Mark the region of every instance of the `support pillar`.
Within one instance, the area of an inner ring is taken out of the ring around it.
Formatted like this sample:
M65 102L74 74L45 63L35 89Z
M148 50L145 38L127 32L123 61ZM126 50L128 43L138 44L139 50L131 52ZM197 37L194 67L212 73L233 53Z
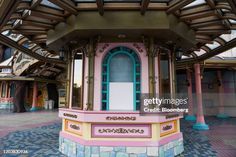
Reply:
M229 118L229 117L228 115L224 113L224 87L222 79L222 74L220 70L218 70L217 73L217 77L219 82L218 86L218 90L219 98L218 96L219 100L219 113L217 115L218 118Z
M200 64L196 64L194 65L195 73L195 83L196 89L197 105L197 120L195 124L193 125L193 129L200 130L209 130L209 128L207 124L205 122L203 110L202 99L202 94L201 81L201 77Z
M150 95L148 96L153 97L155 96L155 53L154 44L154 40L153 38L149 38L148 45L149 43L148 48L148 67L149 71L148 69L149 73L149 93Z
M94 93L94 70L95 54L95 44L96 44L94 40L94 39L91 38L89 42L88 55L87 54L88 60L88 89L87 104L86 103L87 107L87 110L93 110Z
M193 107L193 103L192 88L192 74L190 70L190 69L185 70L187 71L188 88L188 111L189 111L187 116L185 116L185 120L191 121L195 121L196 119L195 115L194 114Z
M33 88L33 95L32 108L31 107L30 111L36 111L39 109L37 108L38 102L37 98L38 90L38 85L36 81L34 81Z
M71 55L70 51L67 51L66 55L67 53L67 77L65 85L66 89L65 87L66 91L65 106L68 108L72 107L71 106L70 99L71 91L70 87L71 89L71 75L72 71L71 73L72 58L72 53Z

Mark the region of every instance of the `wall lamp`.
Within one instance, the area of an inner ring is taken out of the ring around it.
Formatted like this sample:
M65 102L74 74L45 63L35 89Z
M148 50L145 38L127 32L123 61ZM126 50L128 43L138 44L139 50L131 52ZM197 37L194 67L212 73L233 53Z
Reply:
M65 50L63 46L59 51L59 58L60 60L64 60L65 54Z
M177 48L175 52L176 52L176 60L181 60L183 53L184 53L182 49L181 48Z

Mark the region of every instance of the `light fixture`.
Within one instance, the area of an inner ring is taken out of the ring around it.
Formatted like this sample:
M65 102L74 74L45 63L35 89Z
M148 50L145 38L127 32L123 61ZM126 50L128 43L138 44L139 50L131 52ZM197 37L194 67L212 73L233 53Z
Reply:
M117 37L121 39L127 38L126 37L126 35L124 34L118 34L118 36Z
M62 60L64 60L65 50L63 46L59 51L59 58Z
M182 49L181 48L177 48L176 51L176 58L177 60L181 60L183 53L184 53Z

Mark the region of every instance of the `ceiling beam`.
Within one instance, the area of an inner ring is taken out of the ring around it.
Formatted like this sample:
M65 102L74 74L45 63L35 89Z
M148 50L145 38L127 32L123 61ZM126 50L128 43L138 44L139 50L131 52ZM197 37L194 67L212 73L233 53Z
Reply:
M222 25L222 21L220 20L212 20L214 21L209 21L205 22L195 23L190 25L191 28L196 28L194 29L208 26L217 25Z
M210 10L208 11L207 11L196 13L191 14L183 16L180 16L180 19L183 20L191 20L200 18L204 17L213 16L215 15L215 12L211 10Z
M18 43L5 36L1 34L0 35L0 43L1 43L9 47L16 49L21 52L26 54L27 55L36 59L43 62L52 63L65 64L65 62L61 60L57 59L49 58L45 57L33 52L29 49L28 49L23 46L16 44Z
M167 11L168 15L170 13L173 13L185 6L189 4L195 0L174 0L172 1L171 2Z
M32 9L39 5L42 1L43 0L32 0L31 5L31 7Z
M188 14L193 14L197 13L211 10L212 9L208 6L210 5L203 4L205 5L200 5L193 8L185 8L181 9L181 16L190 15Z
M103 8L104 3L103 0L96 0L97 7L100 15L102 16L104 13L104 6Z
M141 14L144 15L149 5L150 1L151 0L142 0L141 5Z
M233 48L236 46L236 38L228 42L223 45L209 51L209 52L197 57L198 58L190 59L185 59L178 61L177 62L177 66L187 64L191 64L202 61L206 60L217 55Z
M0 3L1 3L0 8L0 31L6 23L7 23L11 16L14 11L15 13L15 10L20 2L22 1L19 0L1 0Z
M63 0L48 0L51 2L67 11L72 14L77 15L78 13L78 12L75 5L72 1L68 1L68 0L67 1Z
M43 18L51 20L54 20L62 22L66 19L64 17L51 14L47 13L46 13L39 11L32 10L31 13L32 16Z
M230 5L233 12L236 13L236 4L235 0L227 0Z
M216 6L214 0L206 0L207 3L213 10Z
M22 25L30 26L41 27L47 29L53 29L54 27L52 24L42 23L39 21L33 21L27 20L23 20L22 23Z

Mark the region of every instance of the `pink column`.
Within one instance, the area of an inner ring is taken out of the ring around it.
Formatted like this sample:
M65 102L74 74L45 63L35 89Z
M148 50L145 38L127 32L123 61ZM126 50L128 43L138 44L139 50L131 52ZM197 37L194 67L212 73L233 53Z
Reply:
M37 99L38 89L38 85L36 81L35 81L33 85L33 95L32 108L29 110L34 111L38 110L37 109L37 103L38 105Z
M189 111L187 116L185 116L185 120L194 121L196 120L196 116L195 118L193 111L194 113L193 108L193 103L192 88L192 74L190 70L190 69L185 70L187 71L187 79L189 84L188 85L188 107Z
M200 64L196 64L194 65L195 73L195 83L196 89L197 105L197 119L196 124L194 124L193 128L199 130L209 130L209 128L207 124L205 124L203 109L202 100L202 94L201 81L201 77Z
M218 70L217 73L217 77L219 82L218 86L219 100L219 113L217 115L218 118L228 118L229 116L224 113L224 87L222 79L222 74L220 70Z

